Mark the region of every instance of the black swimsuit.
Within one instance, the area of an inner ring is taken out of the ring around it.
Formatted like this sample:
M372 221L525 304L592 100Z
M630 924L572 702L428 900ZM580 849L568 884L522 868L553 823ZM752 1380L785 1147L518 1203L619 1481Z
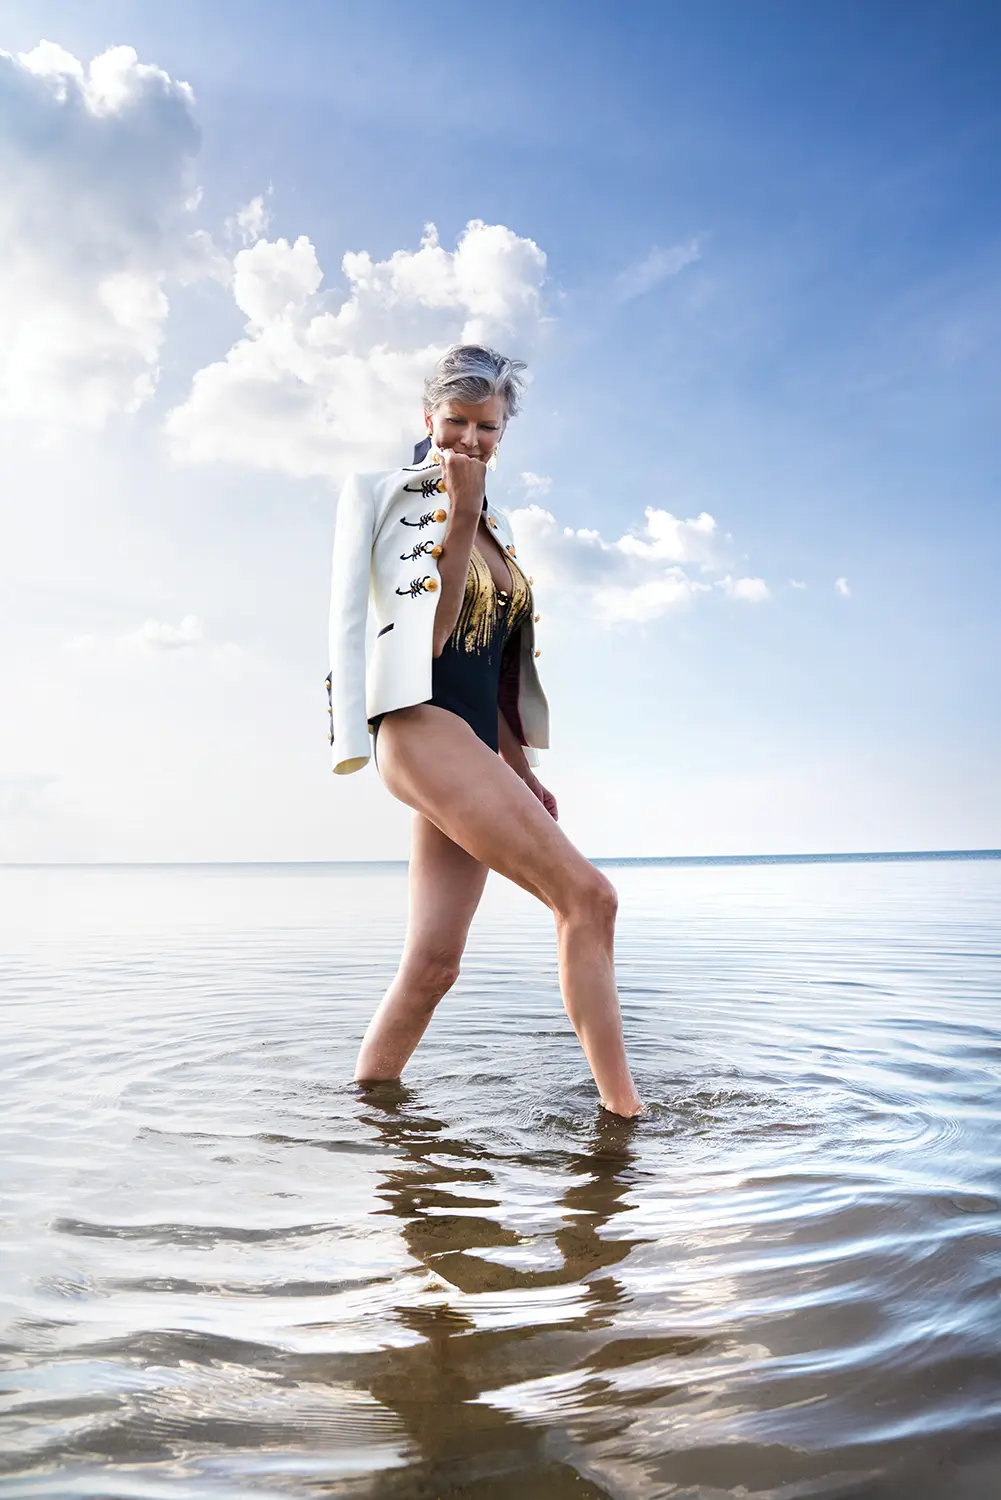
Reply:
M520 650L520 629L531 614L532 600L528 580L512 557L506 557L512 585L510 591L499 591L484 556L473 544L462 606L455 626L440 655L432 659L432 696L426 702L450 711L466 721L481 740L496 752L498 748L498 704L503 676L510 676L511 657ZM370 718L374 752L384 712Z

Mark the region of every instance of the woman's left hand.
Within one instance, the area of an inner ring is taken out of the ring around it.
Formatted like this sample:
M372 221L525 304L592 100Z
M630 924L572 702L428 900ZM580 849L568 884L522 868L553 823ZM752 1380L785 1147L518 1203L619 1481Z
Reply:
M556 799L552 792L542 785L536 776L529 770L523 775L523 779L529 788L543 804L554 820L558 820L558 813Z

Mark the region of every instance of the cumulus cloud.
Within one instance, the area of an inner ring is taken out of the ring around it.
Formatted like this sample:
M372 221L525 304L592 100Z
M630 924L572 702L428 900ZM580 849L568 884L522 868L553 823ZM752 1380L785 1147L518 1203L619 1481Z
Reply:
M711 585L693 579L681 569L669 568L659 577L631 586L617 585L597 586L591 591L598 619L608 624L633 622L646 623L692 602L700 593L711 592Z
M191 89L154 65L141 63L132 47L113 47L85 65L56 44L43 41L31 52L14 55L0 51L0 283L0 418L26 420L50 427L101 427L113 413L135 411L154 394L168 306L166 280L223 273L207 237L194 230L192 218L198 197L192 166L200 144Z
M711 576L726 569L732 539L720 531L714 518L706 512L684 520L666 510L647 506L642 528L608 541L595 529L560 526L552 512L534 502L510 513L520 548L542 586L582 603L592 615L605 624L647 622L690 604L716 587L735 600L756 603L771 597L767 584L759 578L734 578L730 572L714 580Z
M552 480L550 476L540 475L530 471L523 471L519 477L519 483L534 497L540 497L548 493L552 485Z
M718 585L728 597L751 603L765 602L771 598L770 590L766 582L761 578L749 577L734 579L729 575L718 581Z
M347 289L341 294L320 291L324 275L310 239L259 239L234 257L233 296L246 321L245 333L225 357L197 372L187 399L170 413L165 426L175 455L187 461L225 460L303 477L390 465L422 426L419 395L426 370L449 344L459 341L491 342L518 353L527 352L546 320L542 300L547 258L537 245L508 228L471 219L451 251L441 245L434 224L427 225L418 250L398 250L380 262L364 251L347 253L340 263Z
M66 642L67 649L82 654L96 653L109 648L126 652L162 653L202 648L206 643L202 623L196 615L188 614L176 625L148 618L136 629L115 637L100 637L91 633L75 636ZM230 642L215 650L230 653L237 650Z
M663 280L677 274L687 266L701 258L701 249L698 239L692 238L685 242L665 248L655 247L642 259L625 268L615 279L615 289L619 301L626 301L642 295Z
M843 576L837 578L834 585L836 593L840 596L846 598L851 596L851 588L847 579Z
M238 239L246 246L254 244L264 236L270 224L272 216L270 209L266 206L264 195L257 195L247 204L239 208L235 214L226 221L226 228L231 239ZM268 197L273 190L269 184Z
M120 644L154 652L184 649L200 646L203 642L203 632L201 623L195 615L189 614L176 626L150 618L136 631L120 638Z

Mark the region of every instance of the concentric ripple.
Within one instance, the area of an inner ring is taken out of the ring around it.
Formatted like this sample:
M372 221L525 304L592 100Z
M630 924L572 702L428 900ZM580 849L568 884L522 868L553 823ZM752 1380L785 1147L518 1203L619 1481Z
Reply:
M407 910L403 868L292 867L0 870L3 1108L0 1114L0 1493L6 1498L347 1496L559 1500L564 1496L997 1500L1001 1471L1001 861L608 868L621 896L616 958L629 1042L648 1115L630 1124L603 1115L560 1003L550 914L510 886L491 880L458 981L401 1084L361 1090L348 1082L357 1041L395 966Z

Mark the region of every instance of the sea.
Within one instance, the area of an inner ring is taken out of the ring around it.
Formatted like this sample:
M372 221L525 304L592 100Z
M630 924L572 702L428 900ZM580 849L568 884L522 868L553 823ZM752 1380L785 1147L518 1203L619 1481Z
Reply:
M400 1083L364 1090L350 1082L360 1036L396 968L407 917L405 864L8 867L0 869L0 1489L3 1500L319 1500L584 1500L799 1500L997 1500L1001 1495L1001 854L941 854L794 859L601 861L620 894L615 960L629 1054L648 1112L632 1123L605 1115L560 1000L552 913L512 884L490 876L461 971Z

